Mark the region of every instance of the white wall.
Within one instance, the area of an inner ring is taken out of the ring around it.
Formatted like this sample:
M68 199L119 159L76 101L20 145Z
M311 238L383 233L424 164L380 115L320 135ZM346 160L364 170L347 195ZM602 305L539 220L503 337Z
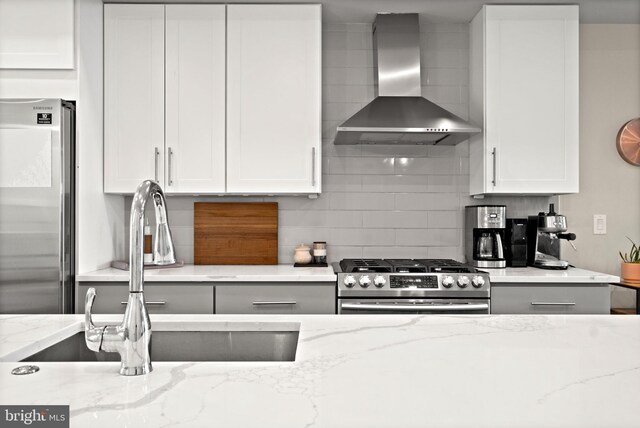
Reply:
M597 271L619 275L619 250L628 250L629 246L626 235L640 243L640 167L630 165L623 161L616 152L615 139L619 128L627 121L640 115L640 25L602 24L580 25L580 194L560 196L561 213L567 216L570 231L576 233L578 251L574 252L568 245L563 246L563 256L575 265ZM632 307L635 296L633 292L615 287L612 292L612 307ZM592 235L593 214L607 214L607 235Z
M77 101L77 226L77 272L82 273L108 266L112 259L122 257L122 242L124 238L123 197L103 195L102 190L103 147L102 138L102 4L102 0L80 0L75 3L75 27L76 34L75 49L76 67L72 70L0 70L0 98L60 98ZM25 1L25 9L30 5Z
M79 0L78 15L78 102L77 106L78 126L78 169L77 173L78 211L77 231L78 237L78 274L110 266L111 260L123 258L124 226L124 197L117 195L104 195L103 190L103 25L103 0Z

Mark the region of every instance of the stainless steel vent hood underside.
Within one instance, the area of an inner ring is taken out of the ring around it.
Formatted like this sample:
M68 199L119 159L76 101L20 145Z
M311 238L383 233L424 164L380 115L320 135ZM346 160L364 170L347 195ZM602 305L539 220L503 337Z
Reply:
M357 113L339 126L334 143L339 145L343 144L426 144L453 145L465 140L472 134L480 132L480 128L449 112L421 96L419 26L418 14L378 14L374 24L374 56L377 97Z

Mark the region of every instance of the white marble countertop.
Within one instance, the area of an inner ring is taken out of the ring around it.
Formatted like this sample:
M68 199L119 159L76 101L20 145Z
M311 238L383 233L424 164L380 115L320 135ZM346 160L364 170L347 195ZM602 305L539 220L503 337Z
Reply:
M265 323L278 322L299 323L300 338L295 362L253 363L154 362L154 371L146 376L124 377L117 374L119 363L39 363L40 372L25 377L8 374L18 363L11 361L82 329L81 316L0 316L0 404L70 404L72 427L279 427L367 428L398 427L637 427L640 414L640 316L392 316L219 316L152 316L153 327L160 331L165 323L191 329L198 323L216 323L221 329L239 322Z
M336 276L331 266L324 268L295 268L291 265L185 265L184 267L163 269L145 269L145 281L152 282L295 282L299 283L312 282L336 282ZM612 275L571 267L566 270L547 270L530 267L523 268L485 269L490 275L492 284L507 283L535 283L544 284L553 283L574 284L619 282L619 277ZM109 268L78 275L75 280L82 282L121 282L128 281L130 272L112 268Z
M511 283L546 284L553 283L572 284L601 283L619 282L619 277L617 276L571 267L566 270L549 270L532 267L525 267L521 268L485 269L490 275L491 284Z
M336 282L336 276L332 267L294 267L290 265L187 265L177 268L153 269L145 269L144 275L145 281L152 282L295 282L299 283L310 282ZM130 272L113 268L108 268L92 272L76 275L76 280L82 282L119 282L128 281Z

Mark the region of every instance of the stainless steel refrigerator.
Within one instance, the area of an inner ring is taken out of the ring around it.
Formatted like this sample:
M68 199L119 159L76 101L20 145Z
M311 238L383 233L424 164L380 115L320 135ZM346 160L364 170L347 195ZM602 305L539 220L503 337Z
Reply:
M0 314L32 313L73 313L74 266L75 250L75 103L59 99L0 99Z

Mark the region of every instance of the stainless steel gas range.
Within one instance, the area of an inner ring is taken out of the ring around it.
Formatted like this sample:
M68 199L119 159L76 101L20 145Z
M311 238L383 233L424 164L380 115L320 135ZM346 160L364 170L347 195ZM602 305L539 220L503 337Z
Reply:
M338 278L338 314L377 314L384 313L441 314L490 314L490 282L488 273L453 260L443 259L344 259L333 266Z

